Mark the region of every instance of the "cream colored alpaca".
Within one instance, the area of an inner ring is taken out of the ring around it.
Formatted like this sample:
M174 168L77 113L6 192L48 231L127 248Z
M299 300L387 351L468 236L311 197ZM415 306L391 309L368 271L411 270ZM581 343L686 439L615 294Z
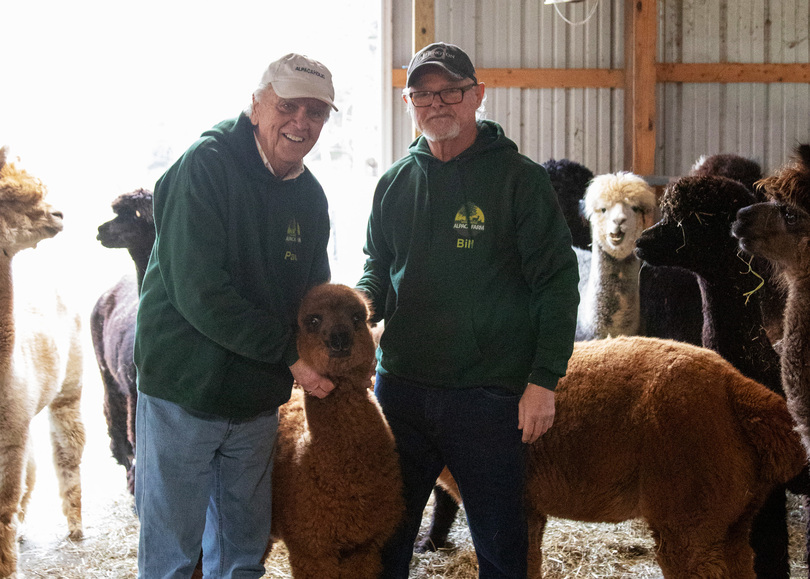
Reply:
M657 204L653 189L639 176L627 171L596 176L587 187L583 202L583 213L591 223L592 246L589 275L587 281L580 279L581 298L578 310L576 337L578 341L639 334L641 330L639 291L639 277L640 261L634 256L635 241L643 230L654 224Z
M67 517L70 539L82 537L80 463L85 440L85 431L80 419L80 405L82 366L79 317L70 314L65 306L54 294L32 284L22 288L23 277L12 282L12 260L19 251L35 247L39 241L52 237L62 230L62 215L51 208L44 200L45 188L39 181L7 160L4 147L0 152L0 577L15 577L17 561L17 523L23 519L35 479L35 471L29 433L29 425L34 416L45 407L49 408L55 469L58 477L64 513Z

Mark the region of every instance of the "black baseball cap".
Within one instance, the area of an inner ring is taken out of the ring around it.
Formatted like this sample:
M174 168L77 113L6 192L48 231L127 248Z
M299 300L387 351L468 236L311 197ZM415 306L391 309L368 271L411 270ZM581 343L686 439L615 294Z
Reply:
M450 73L461 78L471 78L477 83L474 66L467 55L462 49L455 45L441 42L437 42L429 45L415 54L408 67L407 74L406 87L410 87L415 72L426 65L436 65L440 66Z

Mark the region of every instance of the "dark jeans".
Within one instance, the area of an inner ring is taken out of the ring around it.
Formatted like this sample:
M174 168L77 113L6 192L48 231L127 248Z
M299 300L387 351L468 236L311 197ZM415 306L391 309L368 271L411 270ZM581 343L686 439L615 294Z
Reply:
M518 404L521 397L498 388L435 389L393 376L377 374L375 392L395 437L402 469L406 507L405 520L383 551L384 579L404 579L408 577L409 566L423 511L438 476L446 464L459 487L478 560L480 579L525 579L528 541L524 502L525 452L518 426Z

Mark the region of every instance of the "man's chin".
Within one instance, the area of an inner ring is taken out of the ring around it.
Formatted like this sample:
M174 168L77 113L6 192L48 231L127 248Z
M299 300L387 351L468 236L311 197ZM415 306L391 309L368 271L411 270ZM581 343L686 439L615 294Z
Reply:
M441 128L433 127L423 127L421 131L424 136L429 140L435 142L440 142L454 139L460 135L460 129L457 123L453 125L454 126Z

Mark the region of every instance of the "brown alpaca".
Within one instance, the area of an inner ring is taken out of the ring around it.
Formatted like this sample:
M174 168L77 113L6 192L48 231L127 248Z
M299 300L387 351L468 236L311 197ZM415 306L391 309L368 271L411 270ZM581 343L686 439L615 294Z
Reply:
M781 369L782 385L788 400L789 409L795 418L805 447L810 454L810 299L810 187L810 145L804 144L797 147L794 158L773 175L758 182L770 202L756 204L740 210L732 229L733 235L738 238L740 247L747 252L767 259L777 268L781 280L787 289L787 299L784 316L782 339L775 347L781 354Z
M527 497L530 540L529 578L541 579L543 533L548 516L591 522L619 522L637 517L647 521L656 543L656 557L665 578L754 579L753 554L748 539L753 516L773 489L796 476L807 462L783 398L744 376L715 352L681 342L640 337L619 338L577 343L566 374L557 387L555 425L529 449L527 468Z
M298 349L302 359L335 382L335 389L324 399L307 396L298 388L294 389L292 400L280 408L280 420L273 479L273 537L284 541L289 551L290 565L295 579L377 579L381 572L381 548L397 526L404 511L398 458L393 437L369 385L375 347L368 324L369 306L357 291L345 286L326 284L312 289L303 300L299 313Z
M18 554L16 533L18 521L23 520L35 479L35 468L29 435L29 425L34 416L45 407L49 407L54 461L59 483L63 511L67 518L70 539L82 537L80 462L86 434L80 418L82 361L79 317L67 312L65 306L52 294L46 299L41 287L20 288L23 276L12 282L12 258L21 250L35 247L38 242L54 236L62 230L62 215L51 208L44 200L45 188L38 180L6 160L6 149L0 149L0 577L15 576ZM15 292L20 299L15 304Z

